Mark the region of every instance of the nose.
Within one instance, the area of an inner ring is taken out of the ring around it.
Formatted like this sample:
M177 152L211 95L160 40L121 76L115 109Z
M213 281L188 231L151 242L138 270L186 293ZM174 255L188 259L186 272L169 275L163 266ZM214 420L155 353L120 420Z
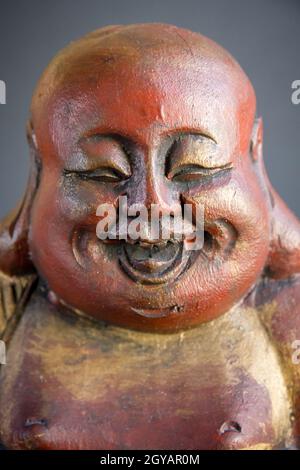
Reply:
M150 215L151 207L155 206L156 210L162 215L177 214L181 213L180 197L174 191L170 182L165 177L163 173L153 169L145 169L142 176L140 178L138 184L133 184L127 193L128 201L128 206L136 205L142 205L147 209Z
M142 206L144 211L147 210L148 229L141 234L140 240L146 244L153 243L157 244L163 236L163 231L162 227L171 222L165 222L182 213L180 198L175 193L171 183L165 176L159 167L149 165L148 168L144 168L140 175L140 179L138 184L133 184L127 194L128 204L128 208L135 206L137 208ZM171 232L168 237L172 237Z

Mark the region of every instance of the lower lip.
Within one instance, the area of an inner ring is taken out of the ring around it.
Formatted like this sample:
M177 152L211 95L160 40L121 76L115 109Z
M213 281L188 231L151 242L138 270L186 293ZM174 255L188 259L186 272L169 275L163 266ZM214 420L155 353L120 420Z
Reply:
M137 309L132 307L131 310L136 314L145 318L152 319L164 318L169 316L172 315L177 315L177 316L181 313L181 309L180 308L179 310L177 306L171 306L173 307L169 307L160 309Z
M119 259L121 267L132 280L141 284L148 284L157 285L171 282L177 279L185 270L187 268L190 257L191 252L187 252L184 247L184 244L182 244L179 250L177 255L172 264L165 269L160 272L156 272L152 274L138 269L132 265L128 256L126 250L124 246L122 246L120 255Z

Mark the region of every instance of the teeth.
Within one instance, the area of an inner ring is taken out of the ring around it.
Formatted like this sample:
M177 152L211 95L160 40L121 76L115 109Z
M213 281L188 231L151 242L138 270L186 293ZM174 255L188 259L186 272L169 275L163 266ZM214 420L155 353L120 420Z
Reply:
M125 245L127 244L133 247L133 246L138 248L138 247L142 248L151 252L156 252L158 251L174 245L178 245L178 241L173 239L165 240L160 240L152 241L140 240L141 239L134 240L129 238L125 241Z
M134 245L127 244L124 248L129 263L136 269L142 272L155 273L166 271L175 261L176 257L179 256L180 248L180 244L170 243L168 240L150 244L144 241Z
M153 243L146 241L145 241L138 240L133 243L134 245L138 245L143 248L150 249L148 250L156 249L160 249L165 247L172 242L168 241L161 241L157 243Z

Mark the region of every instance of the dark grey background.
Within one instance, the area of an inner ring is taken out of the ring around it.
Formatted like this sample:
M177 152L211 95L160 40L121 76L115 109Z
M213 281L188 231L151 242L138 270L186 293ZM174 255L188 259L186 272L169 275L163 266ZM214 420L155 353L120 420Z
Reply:
M300 171L300 107L291 103L291 83L300 77L300 0L122 0L0 0L0 79L7 82L7 105L0 105L0 217L4 216L22 195L25 187L28 170L28 154L24 130L31 96L36 82L43 69L57 51L71 41L92 30L108 24L144 22L167 22L200 32L219 42L233 54L246 71L253 82L258 98L258 113L263 116L265 124L265 160L272 182L292 209L300 216L300 205L298 176Z

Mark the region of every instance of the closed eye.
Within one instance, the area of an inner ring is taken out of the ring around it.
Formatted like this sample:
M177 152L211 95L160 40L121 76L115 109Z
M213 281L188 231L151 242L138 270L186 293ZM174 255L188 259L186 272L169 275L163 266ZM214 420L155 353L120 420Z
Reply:
M84 180L88 180L100 182L115 183L123 181L127 179L132 175L126 174L113 168L107 167L99 168L94 170L90 170L84 171L85 170L76 171L64 170L64 174L67 176L76 176Z
M231 170L232 170L232 164L230 163L221 167L213 168L204 167L200 165L194 165L196 164L180 166L169 172L167 176L169 180L170 179L176 182L189 182L200 181L205 178L209 178L215 176L219 176Z

